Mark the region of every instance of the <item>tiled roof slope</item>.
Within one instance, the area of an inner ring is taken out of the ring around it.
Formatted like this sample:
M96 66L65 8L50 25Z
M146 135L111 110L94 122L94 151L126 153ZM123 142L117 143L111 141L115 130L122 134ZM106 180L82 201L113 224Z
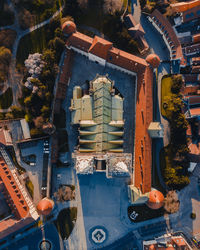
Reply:
M11 207L12 211L18 219L21 218L23 218L27 216L29 212L29 208L12 174L9 168L3 159L4 158L0 158L0 181L3 194L7 197L8 205Z
M153 99L152 97L153 75L152 71L148 66L145 71L138 75L137 91L136 110L136 117L135 140L135 186L140 188L143 193L149 192L151 189L151 164L152 160L151 147L151 139L149 135L147 130L149 125L153 118Z
M93 40L92 44L89 49L89 52L106 60L108 52L109 48L110 50L113 44L112 43L97 36L95 36Z
M200 9L200 5L198 6L197 6L193 8L183 12L182 14L183 20L183 22L188 22L195 19L199 18Z
M198 0L195 0L191 1L186 1L188 2L184 1L178 3L172 4L169 5L172 7L173 11L178 12L183 12L191 9L192 8L197 7L195 6L200 6L200 1Z
M176 34L168 20L156 9L152 12L151 17L154 21L156 24L156 25L160 27L165 35L166 39L174 46L173 51L175 51L175 57L172 59L181 59L181 62L184 63L184 59L182 51L181 44L179 40L176 35Z
M99 57L104 59L111 63L127 69L131 71L137 72L140 67L145 67L149 64L143 59L126 52L118 49L114 47L112 47L112 43L108 42L107 42L103 39L96 36L93 39L89 37L78 32L77 32L73 34L72 34L67 41L66 45L68 46L72 46L81 50L94 54ZM97 48L101 48L98 51ZM105 49L102 48L105 46Z

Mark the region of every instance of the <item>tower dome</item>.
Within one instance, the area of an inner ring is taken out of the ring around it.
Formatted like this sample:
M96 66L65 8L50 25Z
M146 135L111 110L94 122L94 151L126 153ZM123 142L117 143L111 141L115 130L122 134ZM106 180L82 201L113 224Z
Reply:
M156 190L152 190L149 194L149 198L147 204L149 208L154 209L158 209L162 207L163 206L164 198L163 194L160 191Z
M44 215L49 215L51 212L53 208L54 204L55 203L51 200L45 197L46 198L44 198L38 203L37 208L39 214Z
M158 55L154 54L151 54L146 57L146 61L154 68L157 68L158 67L160 63L160 59Z
M76 27L75 23L69 20L67 21L65 21L62 25L62 30L65 34L69 35L75 32L76 32Z

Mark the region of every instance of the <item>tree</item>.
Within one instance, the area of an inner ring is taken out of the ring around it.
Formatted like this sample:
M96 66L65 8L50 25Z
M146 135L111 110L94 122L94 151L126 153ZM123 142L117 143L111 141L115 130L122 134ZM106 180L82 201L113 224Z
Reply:
M6 112L5 119L13 119L14 118L12 113L11 112L8 112L7 114Z
M49 117L50 113L50 108L44 105L41 110L42 116L42 117L47 118Z
M25 120L29 123L31 123L33 120L33 118L31 114L30 113L26 113L25 118Z
M43 124L44 124L44 120L42 116L37 117L34 121L35 127L38 128L42 128Z
M31 137L34 138L42 136L43 133L41 129L36 128L32 128L30 131Z
M181 75L173 75L172 80L172 85L171 89L172 93L177 94L179 93L181 89L183 84L183 80Z
M32 104L32 96L29 96L24 99L24 103L26 107L30 107Z
M103 9L105 13L113 14L117 11L121 11L123 3L121 0L104 0L104 2Z
M142 10L144 8L146 4L146 0L139 0L141 8Z
M1 46L0 49L0 63L1 63L6 66L8 67L10 62L11 57L11 53L10 49L7 48L3 46Z
M14 118L20 118L24 117L24 111L22 110L23 109L17 106L13 106L11 107L11 111L12 113Z

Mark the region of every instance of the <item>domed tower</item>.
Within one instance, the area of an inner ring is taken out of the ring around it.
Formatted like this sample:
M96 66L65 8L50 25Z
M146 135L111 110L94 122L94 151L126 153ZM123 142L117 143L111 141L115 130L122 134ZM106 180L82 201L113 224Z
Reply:
M75 23L69 20L67 21L65 21L62 25L62 30L65 35L69 36L73 33L76 32L76 27Z
M164 197L162 193L160 191L156 190L152 190L149 194L149 198L147 202L147 206L152 209L157 209L161 208L164 204Z
M46 216L50 214L54 206L54 202L46 197L44 198L39 202L37 206L37 210L39 214L44 215Z
M158 55L154 54L151 54L146 57L146 61L154 68L157 68L158 67L160 63L160 59Z

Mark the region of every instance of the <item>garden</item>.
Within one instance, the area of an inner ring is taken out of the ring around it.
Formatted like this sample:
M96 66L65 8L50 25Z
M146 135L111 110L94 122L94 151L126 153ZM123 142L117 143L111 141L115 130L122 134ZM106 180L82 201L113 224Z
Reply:
M169 145L164 148L160 153L160 164L162 173L164 177L165 182L168 187L174 189L180 189L189 184L188 171L189 164L186 157L189 151L187 144L186 132L188 124L186 119L183 113L183 108L184 104L180 92L183 84L182 75L173 75L171 76L167 76L162 79L161 86L161 114L168 120L170 128L170 140Z

